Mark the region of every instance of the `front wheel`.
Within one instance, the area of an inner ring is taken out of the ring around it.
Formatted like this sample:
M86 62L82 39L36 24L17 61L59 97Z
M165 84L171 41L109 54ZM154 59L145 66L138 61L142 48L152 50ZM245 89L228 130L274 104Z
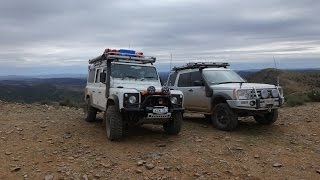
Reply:
M91 106L90 102L90 98L87 98L86 100L85 109L84 107L85 115L85 119L87 122L91 122L95 121L97 112L97 109Z
M221 130L228 131L230 131L236 128L238 124L238 118L236 113L231 109L227 103L220 103L216 105L213 110L212 122L215 127Z
M182 123L183 117L182 113L176 113L172 115L172 119L168 122L167 121L164 125L163 123L163 127L166 133L171 135L175 135L179 134L179 133L181 130Z
M106 114L106 127L107 135L108 139L112 141L115 140L119 140L123 135L123 124L124 126L122 115L117 109L114 105L109 105L111 106L108 106Z
M278 111L279 110L276 109L272 110L272 111L262 115L255 115L254 117L255 121L259 123L260 124L266 125L270 125L274 123L277 120L278 116Z

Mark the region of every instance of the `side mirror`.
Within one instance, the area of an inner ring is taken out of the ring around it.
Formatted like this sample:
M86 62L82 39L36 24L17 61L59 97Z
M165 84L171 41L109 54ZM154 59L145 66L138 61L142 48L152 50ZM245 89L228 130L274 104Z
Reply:
M193 80L193 86L204 86L204 83L203 82L199 80L195 80L194 82Z
M104 72L102 73L100 73L100 82L105 83L106 81L106 73Z

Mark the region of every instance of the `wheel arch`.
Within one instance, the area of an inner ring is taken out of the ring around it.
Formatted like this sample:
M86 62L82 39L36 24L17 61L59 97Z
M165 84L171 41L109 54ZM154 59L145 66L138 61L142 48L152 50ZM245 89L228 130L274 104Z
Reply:
M222 103L227 103L227 100L231 100L232 98L228 95L224 93L216 93L218 94L214 94L212 97L211 104L212 104L212 108L214 108L217 104Z
M110 97L109 95L106 106L107 107L111 105L114 105L117 109L117 110L121 109L119 107L119 100L118 96L114 95L111 95Z

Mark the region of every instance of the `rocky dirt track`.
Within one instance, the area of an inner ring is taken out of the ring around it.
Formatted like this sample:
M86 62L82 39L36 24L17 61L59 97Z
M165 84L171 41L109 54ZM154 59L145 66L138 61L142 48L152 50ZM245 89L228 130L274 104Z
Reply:
M107 140L104 127L99 122L93 123L85 122L82 118L83 110L65 107L57 107L42 105L28 105L0 102L0 179L153 179L320 179L320 103L315 103L293 108L284 108L280 110L280 119L272 126L262 126L257 124L250 118L243 119L236 131L232 132L225 132L214 129L208 122L200 118L186 118L183 125L183 129L179 136L169 136L164 134L162 128L158 126L148 126L130 130L121 142L111 142Z

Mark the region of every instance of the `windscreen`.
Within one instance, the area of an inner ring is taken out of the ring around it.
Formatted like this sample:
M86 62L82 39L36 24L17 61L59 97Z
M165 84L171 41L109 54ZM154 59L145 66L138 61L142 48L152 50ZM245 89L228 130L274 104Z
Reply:
M244 82L246 81L242 78L235 72L231 70L204 70L203 73L207 81L212 84L216 84L231 83L239 83Z
M130 65L128 64L112 64L111 69L111 77L116 78L126 79L126 78L139 80L143 81L144 80L158 80L158 77L157 72L155 67L149 66Z

